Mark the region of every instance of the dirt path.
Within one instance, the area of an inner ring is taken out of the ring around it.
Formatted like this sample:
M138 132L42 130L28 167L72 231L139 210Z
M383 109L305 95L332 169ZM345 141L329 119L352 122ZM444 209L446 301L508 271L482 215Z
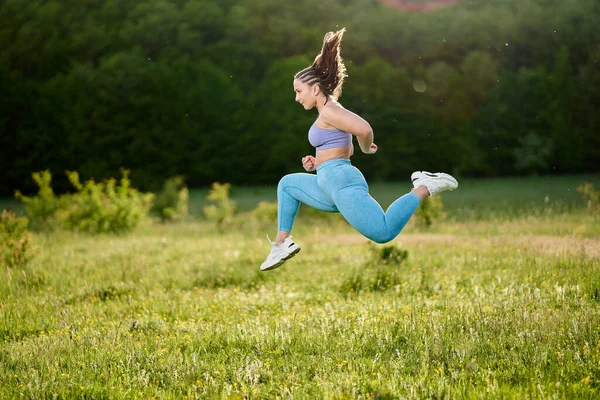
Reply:
M589 258L600 259L600 238L586 238L532 235L512 236L472 237L446 234L402 234L392 242L400 246L404 245L420 247L432 244L439 245L456 246L468 248L505 247L514 247L527 251L534 251L558 256L563 255L583 255ZM335 241L341 244L351 244L368 243L367 239L357 234L345 234L328 237L327 241Z

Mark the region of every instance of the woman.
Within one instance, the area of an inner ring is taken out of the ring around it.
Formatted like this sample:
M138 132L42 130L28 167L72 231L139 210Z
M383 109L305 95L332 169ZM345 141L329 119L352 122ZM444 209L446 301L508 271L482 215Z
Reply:
M367 154L375 154L379 148L373 141L373 132L368 122L345 108L338 102L346 72L340 53L341 39L346 29L325 34L321 52L317 55L312 65L297 73L294 78L293 85L296 96L295 100L307 110L316 108L319 114L308 135L309 141L316 149L316 156L307 155L301 160L304 168L308 173L316 170L316 174L300 173L286 175L280 181L278 187L278 231L270 253L261 266L262 271L276 269L300 251L300 246L291 240L290 233L301 202L325 212L340 212L347 221L364 236L378 243L387 243L399 234L422 200L437 193L457 188L458 182L449 174L418 171L412 174L414 189L397 200L384 212L380 205L369 195L368 186L362 173L350 163L350 157L353 153L352 135L356 136L360 149Z

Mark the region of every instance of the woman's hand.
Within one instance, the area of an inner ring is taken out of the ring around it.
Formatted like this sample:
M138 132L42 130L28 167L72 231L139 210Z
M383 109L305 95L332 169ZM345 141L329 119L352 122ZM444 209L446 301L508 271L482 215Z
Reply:
M311 172L315 170L316 168L316 160L314 156L309 155L302 158L302 164L304 168L307 172Z
M374 143L372 143L370 147L369 151L363 153L368 154L375 154L377 152L378 148L378 146Z

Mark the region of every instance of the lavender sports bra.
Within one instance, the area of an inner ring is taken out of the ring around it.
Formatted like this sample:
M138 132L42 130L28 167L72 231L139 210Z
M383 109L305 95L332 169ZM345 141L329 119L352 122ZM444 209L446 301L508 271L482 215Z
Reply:
M334 148L337 148L349 146L352 142L352 135L338 129L324 129L317 127L315 121L309 130L308 137L310 144L315 147L317 151Z

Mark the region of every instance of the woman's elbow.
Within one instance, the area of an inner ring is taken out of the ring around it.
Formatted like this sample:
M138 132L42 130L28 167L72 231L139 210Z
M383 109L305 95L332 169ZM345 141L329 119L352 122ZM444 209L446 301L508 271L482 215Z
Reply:
M356 132L356 136L363 138L367 138L372 137L373 133L373 131L369 124L368 126L363 127L359 130Z

